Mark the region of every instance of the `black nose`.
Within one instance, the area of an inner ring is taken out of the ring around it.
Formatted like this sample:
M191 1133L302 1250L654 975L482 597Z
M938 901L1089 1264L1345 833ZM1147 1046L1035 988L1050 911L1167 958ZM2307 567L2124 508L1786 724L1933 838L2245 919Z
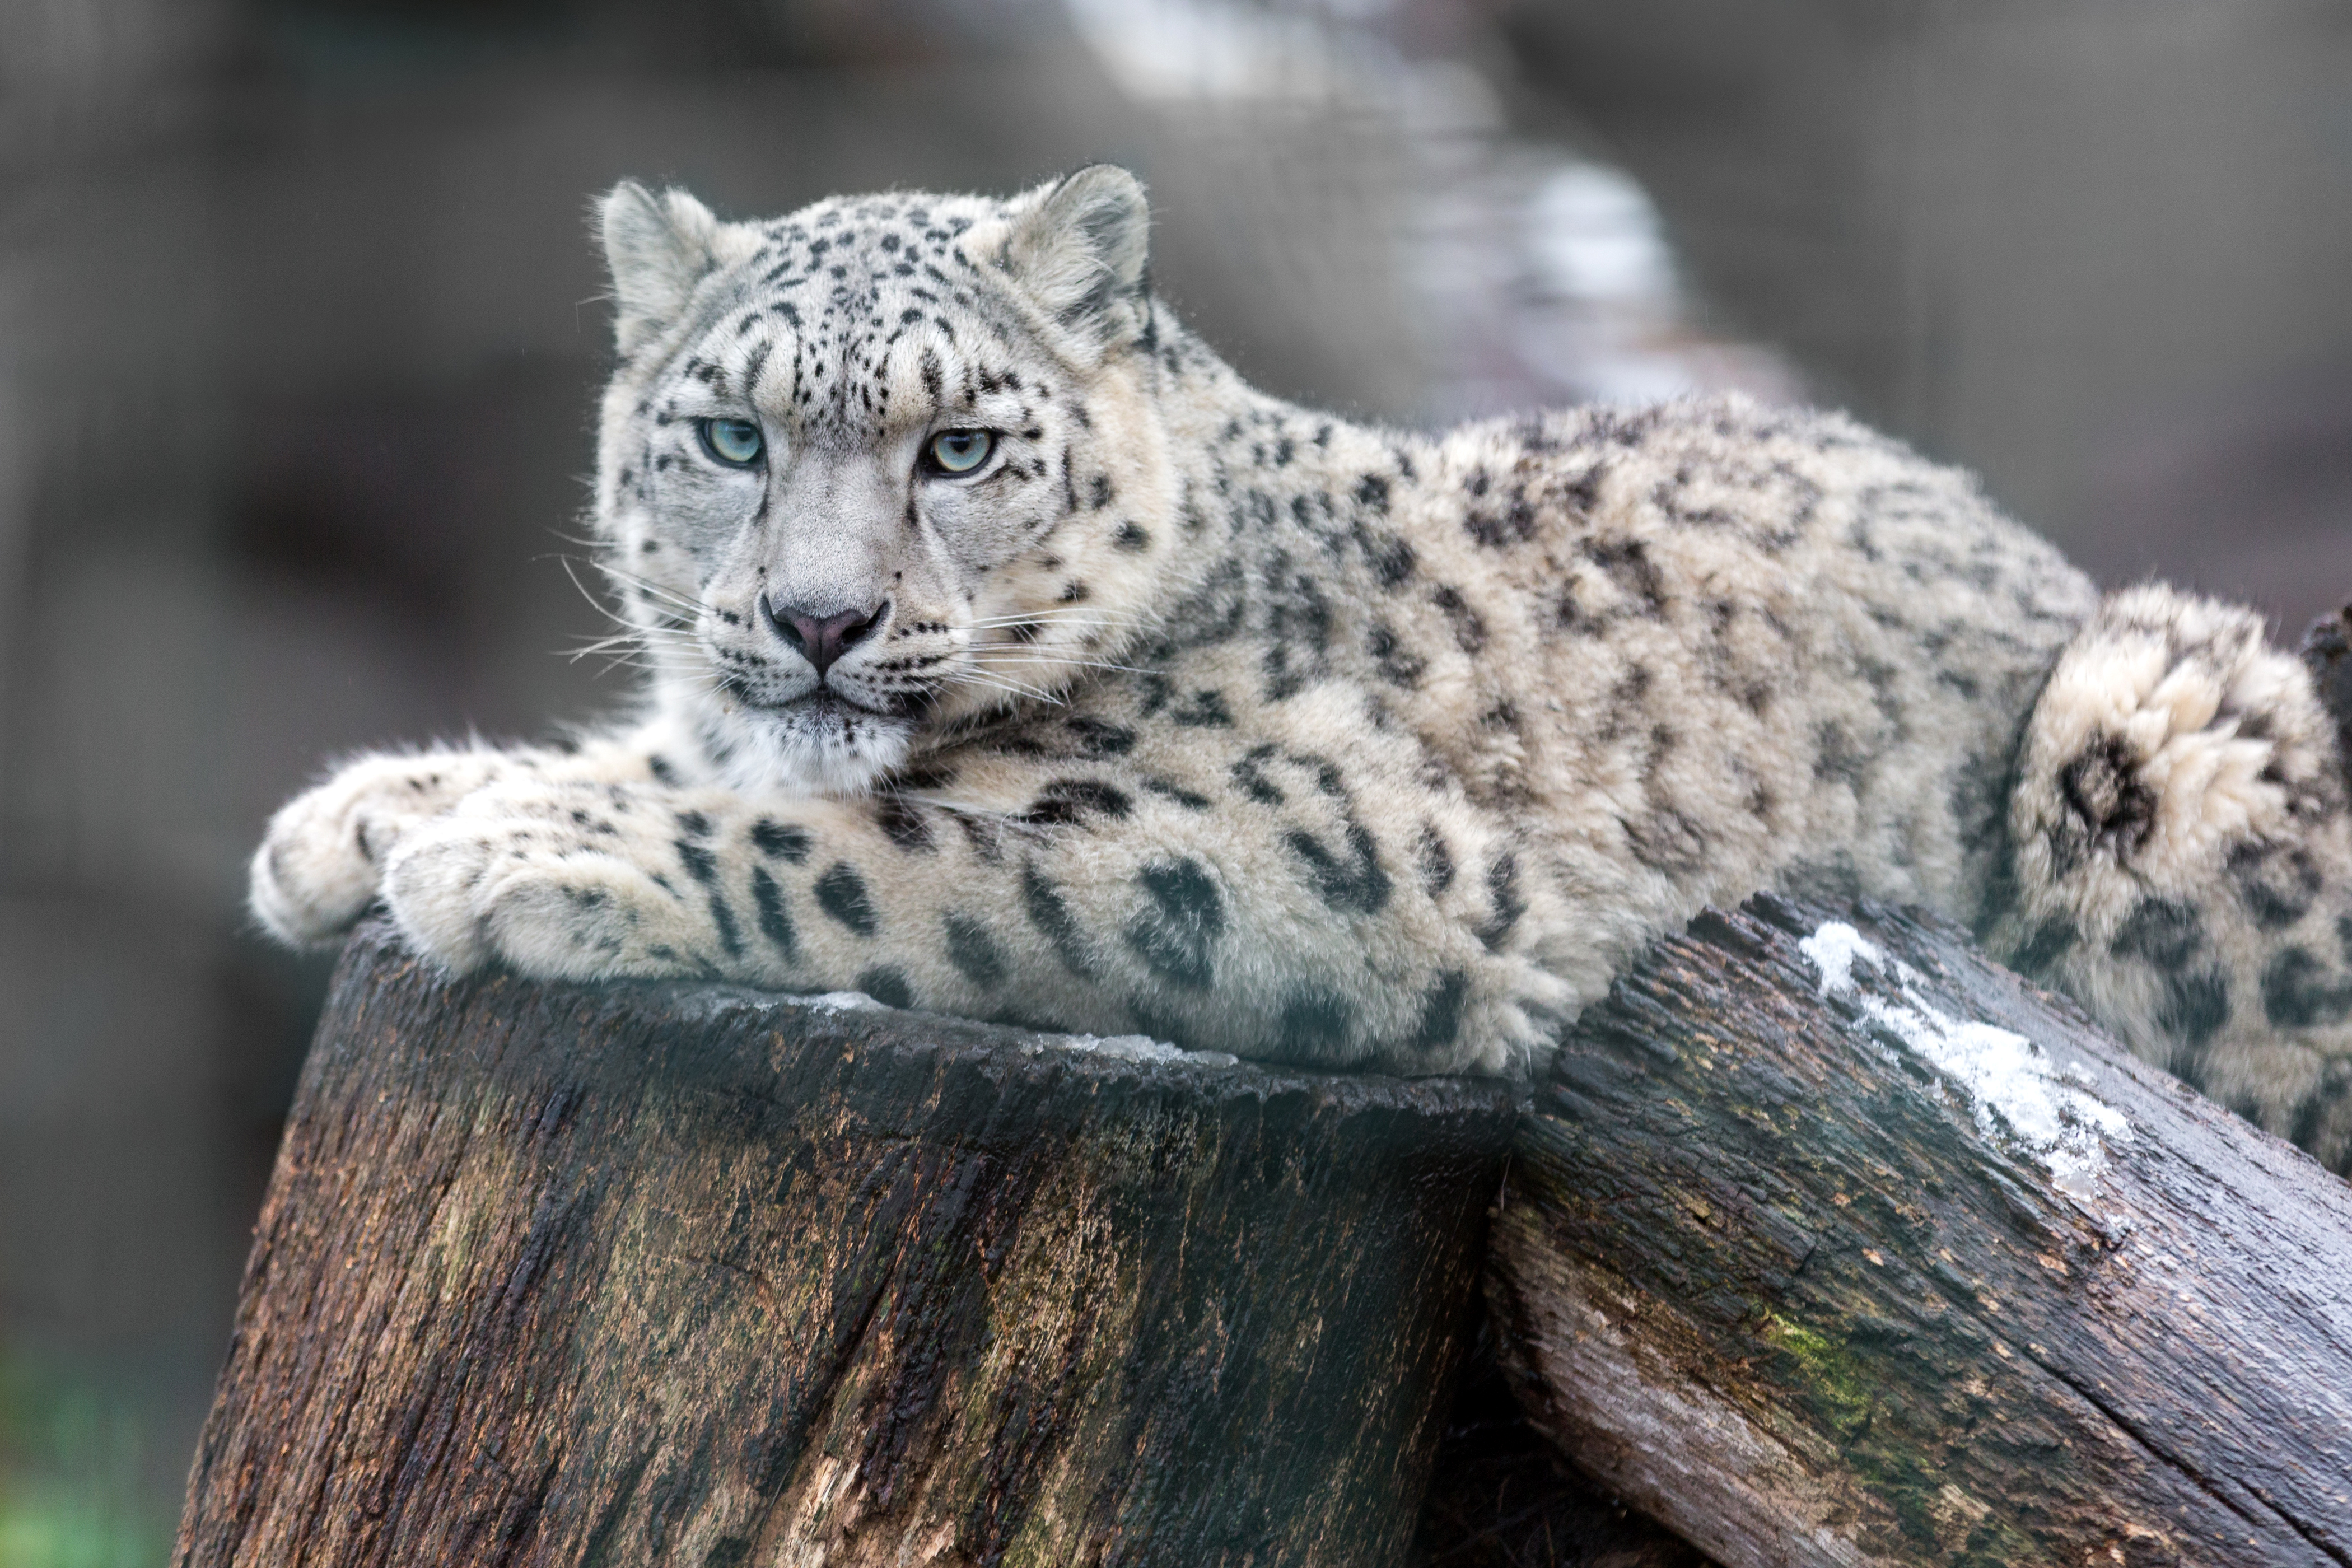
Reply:
M764 593L758 603L765 618L777 634L811 663L820 678L845 651L872 631L881 619L884 605L866 612L846 611L821 618L792 608L779 609Z

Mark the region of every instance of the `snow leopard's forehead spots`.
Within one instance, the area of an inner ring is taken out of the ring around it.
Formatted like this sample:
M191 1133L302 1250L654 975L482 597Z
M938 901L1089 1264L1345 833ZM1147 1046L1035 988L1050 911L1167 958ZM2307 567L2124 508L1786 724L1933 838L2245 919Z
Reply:
M667 384L649 405L673 419L706 404L748 404L776 423L778 433L801 443L866 447L940 418L1016 422L1068 385L1050 349L1038 342L1007 291L1005 279L968 256L962 239L979 222L1003 217L1003 204L908 197L835 200L753 227L757 246L706 284L699 331L688 336L674 357Z

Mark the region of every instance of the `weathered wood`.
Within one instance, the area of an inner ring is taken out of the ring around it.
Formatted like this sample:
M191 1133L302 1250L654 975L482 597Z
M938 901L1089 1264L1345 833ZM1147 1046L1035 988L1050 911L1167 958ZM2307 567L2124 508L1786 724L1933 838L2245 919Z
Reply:
M1557 1447L1528 1422L1506 1378L1490 1323L1484 1313L1439 1447L1417 1536L1416 1568L1707 1568L1702 1554L1565 1463Z
M1494 1233L1488 1290L1531 1417L1586 1468L1724 1563L2294 1564L2352 1563L2352 1189L2307 1158L2129 1057L2074 1007L1986 963L1955 931L1880 910L1853 920L1885 962L1855 961L1842 989L1800 947L1826 913L1762 898L1662 943L1573 1033L1520 1136ZM1961 1087L1969 1047L1993 1064L2019 1035L2047 1055ZM1969 1021L2012 1032L2012 1039L1969 1033ZM1813 950L1838 968L1835 935Z
M1283 1073L1157 1048L1099 1047L956 1020L705 986L541 987L504 976L446 983L367 929L347 952L299 1092L245 1280L232 1349L194 1469L179 1564L1381 1564L1408 1552L1514 1110L1505 1085Z

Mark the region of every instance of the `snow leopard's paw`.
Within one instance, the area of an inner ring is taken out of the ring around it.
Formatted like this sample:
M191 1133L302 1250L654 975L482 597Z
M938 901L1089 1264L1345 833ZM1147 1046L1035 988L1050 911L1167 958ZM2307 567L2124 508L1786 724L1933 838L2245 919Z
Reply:
M1572 984L1517 955L1480 953L1459 965L1434 962L1400 989L1402 1009L1376 1035L1388 1042L1365 1058L1338 1058L1338 1064L1414 1076L1441 1073L1528 1079L1540 1071L1555 1054L1560 1038L1579 1012L1580 1000Z
M1479 1041L1479 1049L1457 1069L1525 1079L1541 1070L1556 1052L1561 1037L1580 1011L1580 998L1570 984L1525 961L1510 963L1508 986L1492 1001L1483 1018L1464 1032L1464 1038Z
M351 927L379 894L384 862L405 836L497 775L503 761L496 752L475 750L373 755L355 761L277 812L249 868L249 907L263 928L292 945L314 945L331 942Z
M497 962L534 978L570 979L722 975L708 952L715 936L709 913L690 899L667 844L634 832L626 816L616 819L607 790L538 784L483 790L404 838L385 867L384 896L393 919L414 947L460 973Z

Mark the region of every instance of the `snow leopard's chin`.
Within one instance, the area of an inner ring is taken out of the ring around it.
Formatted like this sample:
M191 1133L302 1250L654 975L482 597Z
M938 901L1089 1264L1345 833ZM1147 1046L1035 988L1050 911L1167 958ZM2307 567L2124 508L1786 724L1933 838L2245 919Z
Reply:
M779 707L754 707L714 698L697 702L690 730L714 782L739 793L752 795L850 797L870 793L878 781L903 764L910 753L920 721L910 718L880 714L853 704L828 691L821 691Z

